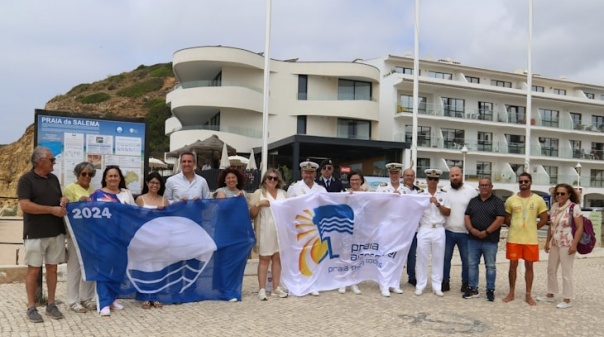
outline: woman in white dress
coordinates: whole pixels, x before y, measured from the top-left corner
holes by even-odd
[[[142,194],[136,198],[136,204],[141,207],[151,209],[162,209],[169,204],[168,200],[163,196],[165,189],[165,183],[162,176],[156,172],[151,172],[145,179],[145,184],[142,191]],[[137,299],[142,301],[142,309],[150,309],[151,307],[160,308],[163,306],[161,302],[153,298],[151,294],[143,294],[137,293]]]
[[[350,193],[363,192],[367,191],[363,188],[365,182],[364,177],[359,171],[352,171],[349,177],[350,187],[346,191]],[[357,295],[361,295],[361,291],[357,284],[351,285],[351,288],[353,293]],[[338,291],[343,295],[346,291],[346,287],[341,287]]]
[[[285,184],[278,170],[270,167],[263,176],[261,180],[261,188],[255,191],[250,199],[250,216],[254,218],[258,217],[255,222],[256,226],[256,235],[259,245],[259,260],[258,271],[259,291],[258,296],[260,300],[267,300],[266,291],[265,290],[269,265],[271,265],[271,270],[273,281],[273,290],[270,294],[282,298],[288,297],[288,293],[283,290],[280,286],[281,263],[277,238],[276,227],[270,208],[271,201],[286,199],[286,192],[282,189]]]

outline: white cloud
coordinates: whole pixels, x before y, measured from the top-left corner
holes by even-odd
[[[202,45],[227,45],[259,52],[264,50],[265,22],[265,0],[232,0],[210,1],[187,0],[165,1],[127,0],[68,0],[56,1],[34,0],[5,0],[0,3],[0,39],[3,43],[3,51],[0,55],[0,73],[4,76],[0,89],[3,96],[0,102],[0,144],[15,141],[34,118],[34,109],[43,107],[47,101],[79,84],[100,80],[108,76],[131,70],[142,64],[169,62],[175,50]],[[273,1],[272,16],[271,57],[278,59],[298,58],[305,61],[366,59],[391,54],[400,55],[413,50],[414,1],[386,0],[308,0],[304,1]],[[527,0],[421,0],[420,55],[436,59],[450,57],[466,65],[509,71],[527,68],[527,27],[528,9]],[[601,15],[604,11],[604,2],[591,0],[534,0],[533,71],[554,79],[564,74],[571,80],[604,85],[604,62],[601,57],[604,41]]]

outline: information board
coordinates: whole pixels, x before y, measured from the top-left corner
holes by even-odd
[[[36,110],[36,116],[34,146],[44,146],[50,149],[56,159],[53,172],[59,179],[62,188],[76,180],[73,170],[78,163],[85,161],[92,163],[98,172],[91,182],[94,189],[100,188],[103,170],[109,165],[118,165],[124,175],[127,188],[134,194],[141,194],[148,156],[145,150],[147,142],[146,124],[143,118],[127,118],[105,119],[92,115],[42,110]]]

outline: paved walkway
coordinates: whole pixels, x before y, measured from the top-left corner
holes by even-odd
[[[440,298],[428,293],[415,297],[412,286],[404,285],[405,294],[385,298],[380,295],[376,283],[365,282],[360,285],[363,295],[356,296],[349,292],[343,295],[335,291],[322,293],[319,297],[308,296],[300,298],[292,297],[284,299],[272,298],[264,303],[256,299],[257,283],[255,276],[245,276],[243,287],[243,301],[238,303],[218,302],[201,302],[166,306],[162,309],[143,310],[136,301],[124,301],[125,310],[113,313],[111,317],[100,317],[94,313],[79,314],[69,311],[64,304],[59,306],[67,318],[56,321],[46,318],[43,324],[30,323],[25,317],[26,301],[24,283],[0,285],[0,336],[234,336],[445,336],[603,336],[604,332],[601,321],[604,298],[604,289],[601,285],[604,278],[604,248],[599,248],[587,258],[581,256],[575,262],[575,273],[577,288],[577,298],[572,309],[555,309],[555,303],[540,303],[532,308],[524,302],[524,273],[519,269],[516,301],[503,304],[502,299],[508,291],[507,277],[508,263],[500,254],[498,258],[496,302],[487,302],[483,292],[478,299],[463,299],[459,291],[460,283],[457,278],[452,280],[452,291]],[[534,296],[545,293],[547,261],[535,263]],[[59,300],[65,300],[65,282],[59,282],[57,291]],[[460,266],[453,265],[451,275],[460,276]],[[484,288],[484,269],[481,265],[480,284]]]

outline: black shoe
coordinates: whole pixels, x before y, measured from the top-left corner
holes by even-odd
[[[494,290],[487,290],[487,300],[493,302],[495,298],[494,294]]]
[[[468,287],[465,292],[463,296],[464,299],[478,298],[479,297],[479,293],[477,289],[472,289],[469,287]]]
[[[414,286],[418,285],[417,284],[417,280],[415,279],[410,279],[409,278],[408,283]]]
[[[450,291],[450,283],[448,282],[442,282],[441,291],[446,292],[446,291]]]
[[[469,289],[469,285],[467,283],[463,283],[461,288],[460,292],[465,292],[463,293],[467,292],[465,291]]]

